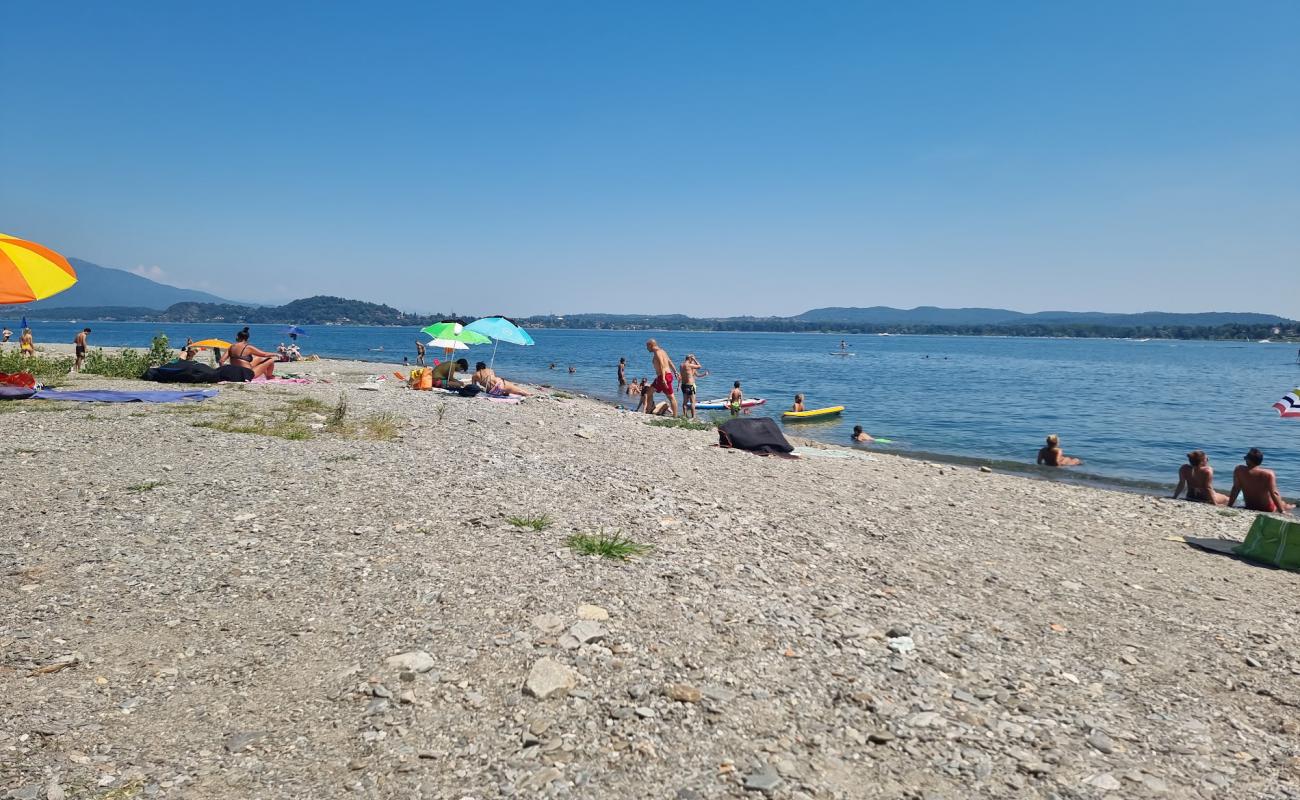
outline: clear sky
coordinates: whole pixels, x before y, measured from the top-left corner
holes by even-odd
[[[569,2],[255,3],[169,2],[9,2],[0,44],[0,231],[34,239],[70,255],[238,299],[276,301],[322,293],[380,301],[408,310],[472,313],[678,312],[702,315],[791,314],[822,305],[993,306],[1029,310],[1247,310],[1300,315],[1300,2],[1131,2]]]

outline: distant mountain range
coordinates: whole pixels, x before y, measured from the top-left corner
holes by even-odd
[[[169,286],[121,269],[106,267],[76,258],[69,258],[69,262],[76,271],[78,280],[72,287],[53,297],[16,307],[19,312],[31,315],[53,308],[118,306],[162,310],[180,302],[192,302],[225,304],[229,301],[206,292]]]
[[[684,315],[590,314],[536,316],[517,320],[526,327],[643,330],[690,330],[1041,336],[1259,339],[1276,336],[1300,338],[1298,323],[1280,316],[1247,312],[1213,312],[1191,313],[1149,312],[1121,314],[1098,312],[1047,311],[1031,313],[989,308],[942,308],[926,306],[908,309],[877,306],[816,308],[792,317],[739,317],[695,318]],[[11,313],[46,319],[293,324],[425,325],[443,318],[437,314],[425,315],[409,314],[386,305],[328,296],[305,298],[280,306],[260,306],[230,302],[204,292],[168,286],[122,270],[99,266],[79,259],[71,259],[80,280],[73,288],[42,302],[12,307]]]

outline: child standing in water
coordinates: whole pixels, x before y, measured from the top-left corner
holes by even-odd
[[[732,416],[738,416],[741,410],[743,401],[743,393],[741,389],[741,383],[738,379],[734,384],[728,399],[729,408]]]

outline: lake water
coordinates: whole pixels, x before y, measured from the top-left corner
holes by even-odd
[[[711,374],[699,380],[701,401],[726,396],[734,380],[741,380],[746,397],[766,397],[769,403],[753,413],[777,415],[802,391],[808,408],[842,405],[847,409],[838,420],[786,426],[791,433],[847,445],[853,424],[895,443],[882,449],[973,459],[1001,466],[1032,463],[1046,433],[1059,433],[1065,452],[1085,459],[1084,467],[1069,472],[1137,486],[1170,488],[1187,450],[1199,448],[1209,453],[1223,491],[1229,486],[1231,469],[1250,446],[1266,452],[1266,466],[1276,468],[1284,494],[1295,494],[1300,480],[1300,453],[1294,444],[1300,421],[1280,419],[1270,405],[1300,382],[1295,349],[1286,344],[861,335],[537,330],[535,348],[500,344],[495,364],[502,375],[627,403],[617,392],[615,365],[621,355],[629,360],[628,378],[651,374],[644,340],[653,334],[677,362],[692,351]],[[417,329],[312,326],[300,341],[304,351],[332,357],[400,363],[403,354],[413,359]],[[92,345],[144,347],[159,330],[180,345],[187,336],[231,338],[239,326],[92,322]],[[83,324],[34,322],[37,342],[69,342]],[[269,351],[285,339],[283,326],[253,326],[253,343]],[[477,346],[464,354],[469,361],[490,360],[492,346]],[[842,338],[849,342],[854,357],[832,356]]]

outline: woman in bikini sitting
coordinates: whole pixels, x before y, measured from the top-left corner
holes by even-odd
[[[480,361],[476,363],[475,371],[470,380],[485,390],[489,395],[496,396],[518,395],[525,396],[531,396],[530,392],[496,375],[492,369],[488,367],[486,363]]]
[[[249,327],[244,327],[236,336],[236,341],[226,352],[222,359],[222,363],[227,363],[244,371],[244,381],[252,380],[257,377],[273,377],[274,365],[277,358],[275,354],[264,352],[249,343]]]

